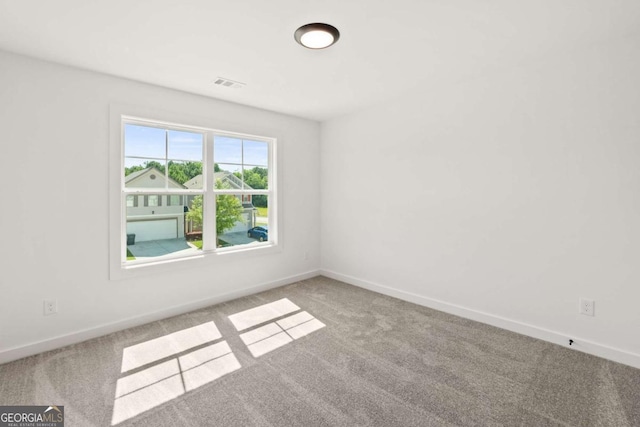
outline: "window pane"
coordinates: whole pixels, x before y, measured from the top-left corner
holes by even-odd
[[[195,133],[181,131],[169,130],[168,133],[168,158],[174,160],[193,161],[202,162],[203,156],[203,135]]]
[[[243,142],[243,165],[260,166],[268,166],[268,144],[265,142],[245,140]]]
[[[166,157],[166,148],[165,146],[166,130],[157,128],[130,124],[125,124],[124,133],[124,153],[125,157],[129,157],[133,156],[150,158],[163,159]]]
[[[149,195],[127,195],[127,201],[137,199],[139,203],[126,204],[127,261],[151,258],[185,256],[197,253],[202,246],[202,224],[193,219],[199,214],[189,214],[196,209],[191,203],[188,213],[182,201],[192,202],[195,198],[203,196],[186,196],[174,194]],[[202,214],[202,208],[200,203],[200,219]],[[147,204],[141,201],[147,199]]]
[[[230,172],[246,184],[231,185],[231,188],[254,189],[266,189],[268,185],[267,171],[269,155],[269,145],[265,142],[226,137],[215,137],[214,142],[215,162],[214,167],[216,172]]]
[[[214,136],[214,163],[229,163],[242,164],[242,141],[241,139],[224,136]]]
[[[225,247],[243,245],[256,244],[260,242],[268,241],[268,196],[264,195],[249,195],[245,194],[233,195],[225,195],[216,196],[216,231],[218,238],[217,247]]]

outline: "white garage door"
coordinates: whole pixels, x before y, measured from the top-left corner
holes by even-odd
[[[177,219],[168,219],[164,220],[138,221],[127,222],[127,234],[135,234],[135,241],[138,242],[154,240],[168,239],[177,238]]]

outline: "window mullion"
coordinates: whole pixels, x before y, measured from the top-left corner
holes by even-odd
[[[121,211],[120,222],[121,231],[120,246],[120,256],[121,264],[125,263],[127,259],[126,229],[126,223],[127,209],[126,202],[127,194],[121,191],[121,198],[120,207],[121,205],[120,213]],[[125,182],[124,181],[121,177],[121,182]]]
[[[244,140],[242,140],[241,145],[241,173],[242,189],[245,189],[245,171],[244,162],[245,164],[244,157]]]
[[[268,198],[270,208],[270,212],[268,220],[269,228],[271,232],[272,240],[271,238],[272,243],[278,244],[278,235],[279,237],[278,226],[279,223],[278,216],[279,211],[278,206],[278,201],[276,183],[277,179],[276,158],[276,148],[271,141],[268,146],[268,170],[267,174]]]
[[[214,168],[213,147],[214,137],[213,132],[207,132],[205,139],[205,150],[203,164],[203,169],[205,176],[203,194],[203,250],[214,250],[216,247],[216,239],[215,214],[216,210],[214,188]]]
[[[169,133],[169,131],[165,129],[165,157],[164,161],[165,169],[164,173],[165,177],[165,190],[168,190],[169,188],[168,184],[169,180],[169,176],[168,155]]]

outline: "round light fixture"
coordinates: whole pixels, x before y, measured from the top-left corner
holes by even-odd
[[[304,47],[311,49],[324,49],[336,43],[340,36],[339,31],[334,27],[328,24],[320,23],[310,23],[302,26],[295,31],[294,36],[295,40]]]

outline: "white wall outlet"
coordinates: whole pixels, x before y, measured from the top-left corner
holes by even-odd
[[[595,305],[595,301],[593,300],[588,299],[584,298],[580,298],[579,303],[580,301],[580,311],[579,309],[580,314],[583,314],[589,316],[594,316]]]
[[[44,303],[44,315],[51,315],[57,313],[57,300],[45,300]]]

